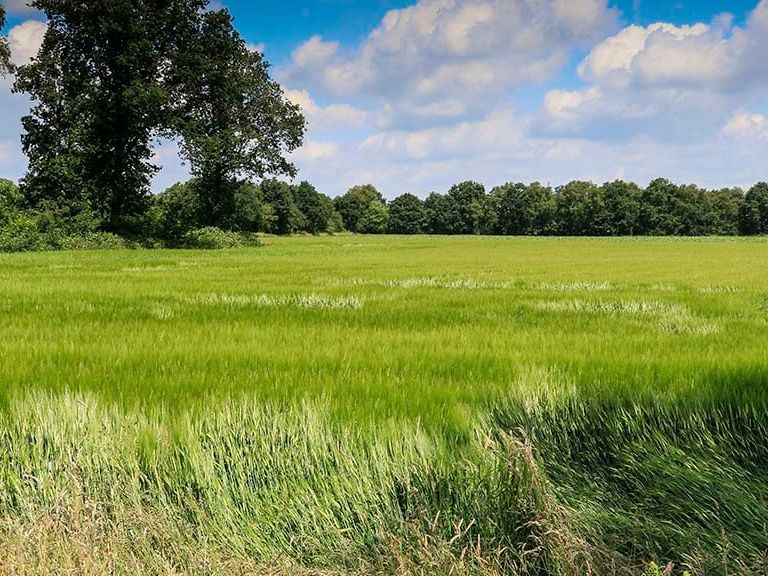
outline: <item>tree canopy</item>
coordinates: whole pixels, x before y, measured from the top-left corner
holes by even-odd
[[[743,234],[748,235],[768,234],[768,183],[761,182],[750,189],[745,196],[743,204],[740,209],[739,218],[740,229]]]
[[[61,247],[67,234],[115,233],[151,245],[182,246],[192,237],[201,245],[215,238],[230,241],[226,234],[351,232],[355,233],[609,236],[628,235],[703,235],[768,234],[768,183],[755,184],[746,194],[739,188],[711,190],[658,178],[644,188],[621,180],[600,185],[579,180],[554,188],[537,183],[507,182],[487,191],[483,184],[469,180],[450,187],[445,194],[433,192],[424,200],[408,192],[388,202],[372,183],[354,186],[333,200],[305,180],[297,185],[276,178],[297,176],[289,155],[302,145],[306,128],[304,116],[270,76],[270,64],[240,36],[227,9],[212,9],[211,0],[33,0],[30,5],[44,14],[49,22],[40,50],[30,63],[14,68],[7,39],[0,37],[0,74],[15,74],[14,90],[29,95],[33,107],[23,119],[22,146],[30,161],[20,186],[0,179],[0,226],[15,247]],[[194,178],[153,197],[149,185],[158,168],[153,164],[153,148],[160,138],[175,138]],[[0,2],[0,29],[6,24],[5,10]],[[218,237],[214,227],[227,233]]]
[[[298,108],[286,101],[280,86],[271,80],[262,54],[250,51],[235,29],[227,10],[207,11],[209,0],[94,0],[90,2],[35,0],[31,5],[45,13],[49,23],[38,57],[18,70],[15,90],[29,94],[34,104],[30,114],[23,118],[23,147],[29,158],[29,169],[21,184],[29,206],[54,205],[71,213],[92,211],[107,231],[130,232],[149,207],[149,186],[157,167],[151,162],[153,140],[160,136],[177,137],[195,175],[202,184],[198,189],[209,224],[227,226],[231,223],[238,180],[241,176],[294,175],[295,167],[285,158],[301,144],[304,133],[304,120]]]
[[[427,228],[427,216],[426,209],[423,202],[416,196],[412,194],[406,193],[393,200],[389,205],[389,225],[388,232],[395,234],[403,234],[407,235],[424,233]]]
[[[10,55],[10,48],[7,39],[0,35],[0,76],[12,70]],[[0,3],[0,31],[6,25],[6,14],[5,9],[2,3]]]
[[[221,225],[231,216],[238,179],[243,176],[261,178],[267,174],[295,176],[296,168],[285,156],[301,145],[305,129],[305,120],[297,106],[287,101],[280,86],[269,78],[269,66],[260,52],[251,50],[233,26],[230,14],[224,9],[201,14],[198,29],[192,40],[181,52],[171,82],[172,102],[175,126],[181,138],[182,151],[190,162],[192,172],[201,182],[205,191],[204,204],[212,225]]]
[[[375,202],[384,203],[384,199],[380,192],[371,184],[352,186],[343,196],[336,198],[334,202],[335,208],[342,217],[345,229],[354,232],[361,232],[361,222],[371,203]]]

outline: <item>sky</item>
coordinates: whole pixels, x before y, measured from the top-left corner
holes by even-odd
[[[464,180],[476,180],[490,187],[510,181],[562,184],[578,178],[600,182],[619,178],[645,184],[656,176],[709,187],[748,186],[768,178],[768,0],[711,1],[707,0],[282,0],[217,0],[232,12],[238,30],[253,47],[264,51],[274,77],[283,85],[287,98],[301,105],[309,122],[304,147],[293,155],[301,180],[308,180],[333,197],[355,184],[372,183],[389,199],[407,192],[423,197]],[[11,94],[9,78],[0,80],[0,177],[20,178],[26,166],[20,147],[20,116],[30,107],[25,96]],[[34,56],[45,29],[44,21],[21,0],[7,0],[9,36],[15,61],[21,63]],[[163,167],[152,186],[158,191],[188,175],[173,143],[165,141],[156,144],[154,161]]]

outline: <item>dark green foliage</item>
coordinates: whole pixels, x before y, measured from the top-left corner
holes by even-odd
[[[154,196],[148,216],[147,236],[161,241],[169,247],[184,245],[184,238],[190,231],[210,226],[210,214],[206,213],[204,201],[206,194],[205,184],[201,180],[193,179],[184,183],[178,183],[162,193]],[[238,182],[235,188],[233,201],[234,205],[233,212],[227,216],[226,230],[243,233],[255,233],[262,230],[263,222],[263,207],[260,187],[248,182]]]
[[[753,187],[747,192],[740,210],[739,219],[739,225],[741,233],[745,235],[749,235],[768,234],[768,183],[762,182]]]
[[[17,185],[10,180],[0,178],[0,219],[2,219],[4,215],[11,211],[17,210],[21,208],[23,198]]]
[[[616,181],[597,186],[591,182],[575,181],[560,187],[555,191],[540,184],[509,183],[496,187],[481,197],[479,184],[467,183],[454,186],[448,195],[431,194],[424,203],[427,219],[426,233],[435,234],[464,234],[470,231],[491,235],[631,236],[635,235],[678,236],[730,235],[749,229],[758,234],[768,232],[768,224],[763,227],[760,214],[768,211],[768,201],[763,201],[761,184],[753,188],[751,203],[745,205],[745,198],[739,189],[706,190],[692,185],[679,186],[667,180],[657,178],[644,190],[632,183]]]
[[[268,206],[267,215],[263,215],[265,231],[280,235],[290,235],[303,227],[304,217],[297,207],[293,194],[292,188],[289,184],[274,179],[263,181],[260,186],[263,205]]]
[[[642,205],[640,219],[640,225],[644,234],[662,236],[668,235],[687,236],[707,234],[706,224],[707,218],[705,196],[706,192],[695,186],[678,186],[666,179],[657,179],[652,181],[642,194]]]
[[[744,192],[739,188],[725,188],[718,190],[714,190],[705,195],[707,218],[707,233],[712,235],[727,236],[739,235],[739,216],[741,207],[744,201]]]
[[[0,36],[0,77],[7,72],[11,71],[12,67],[10,57],[10,49],[7,41],[4,37]],[[6,20],[5,7],[0,3],[0,30],[5,27]]]
[[[481,223],[483,218],[483,201],[485,197],[485,187],[481,184],[471,181],[467,181],[454,186],[449,190],[448,195],[454,202],[459,215],[460,222],[458,234],[476,234],[480,232]]]
[[[74,212],[88,208],[97,214],[106,230],[125,231],[126,221],[144,213],[149,204],[149,183],[157,168],[151,164],[151,140],[167,123],[168,96],[163,83],[180,46],[188,42],[198,13],[205,5],[205,0],[168,0],[159,4],[143,0],[98,0],[91,2],[63,2],[56,0],[37,0],[32,4],[48,17],[48,28],[38,58],[19,70],[15,89],[28,93],[34,103],[31,113],[23,119],[24,130],[23,147],[29,158],[29,169],[23,184],[30,205],[37,207],[43,201],[52,201]]]
[[[241,247],[248,245],[257,245],[255,239],[248,243],[248,239],[244,236],[235,232],[226,231],[213,227],[205,227],[191,231],[184,235],[182,245],[184,248],[204,250],[212,250],[229,249]]]
[[[319,234],[328,230],[331,217],[333,213],[333,201],[325,195],[319,193],[316,188],[306,181],[302,181],[299,185],[293,188],[293,195],[296,206],[303,216],[303,226],[302,230],[314,234]]]
[[[509,183],[492,189],[486,201],[487,211],[487,233],[499,235],[546,235],[552,233],[555,204],[551,189],[536,183],[527,186],[521,183],[515,184]]]
[[[360,226],[360,222],[369,206],[373,202],[385,203],[384,198],[376,188],[372,185],[360,185],[350,188],[343,196],[335,198],[334,205],[336,210],[341,216],[343,220],[345,229],[351,232],[361,232]]]
[[[635,184],[617,180],[603,185],[602,189],[603,203],[605,211],[604,231],[606,235],[615,236],[632,236],[639,233],[638,222],[640,215],[642,190]]]
[[[460,234],[465,227],[462,222],[460,212],[455,198],[451,196],[445,196],[434,192],[429,195],[425,201],[425,209],[427,216],[427,226],[429,234],[446,235],[455,235]]]
[[[75,238],[89,237],[96,232],[97,220],[93,215],[85,211],[80,212],[75,216],[53,205],[44,205],[42,210],[32,210],[25,208],[23,197],[18,187],[11,181],[0,179],[0,252],[17,252],[68,249]]]
[[[161,240],[169,246],[177,246],[181,245],[186,234],[192,230],[202,227],[204,220],[204,212],[198,190],[199,183],[193,180],[185,183],[179,183],[153,198],[152,206],[149,212],[149,218],[151,222],[151,236]]]
[[[558,222],[558,233],[565,236],[600,236],[605,234],[609,218],[601,188],[590,182],[575,181],[557,189],[555,194],[556,210],[556,218]]]
[[[302,143],[306,123],[298,107],[287,101],[280,86],[269,77],[267,64],[261,53],[250,50],[233,26],[230,14],[225,10],[206,12],[200,16],[199,29],[190,43],[180,54],[169,80],[172,97],[174,124],[182,138],[182,150],[190,162],[193,174],[202,182],[202,202],[210,224],[227,227],[235,209],[235,198],[239,177],[246,176],[261,178],[266,174],[294,176],[296,169],[286,158],[286,154],[297,149]]]
[[[235,192],[234,203],[235,210],[232,216],[232,229],[236,231],[250,233],[259,232],[262,228],[262,218],[263,206],[261,196],[261,191],[259,187],[249,182],[240,182]]]
[[[41,251],[51,249],[51,245],[40,231],[37,220],[32,213],[18,212],[10,214],[5,214],[0,229],[0,252],[14,252]]]
[[[369,203],[362,216],[358,224],[359,228],[359,232],[367,234],[383,234],[387,232],[389,220],[389,214],[387,206],[382,202],[374,201]]]
[[[427,214],[424,202],[414,195],[406,193],[389,203],[389,220],[388,231],[393,234],[404,234],[408,235],[424,233],[427,229]]]

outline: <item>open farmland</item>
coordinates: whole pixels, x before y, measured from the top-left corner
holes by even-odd
[[[765,574],[768,567],[768,242],[762,240],[596,240],[340,236],[267,240],[264,248],[216,252],[132,251],[0,255],[0,574],[393,574],[643,574],[652,561],[696,574]]]

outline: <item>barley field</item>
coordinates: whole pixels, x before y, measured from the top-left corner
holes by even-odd
[[[542,239],[337,236],[266,239],[262,248],[225,251],[113,251],[0,255],[0,574],[236,574],[344,576],[387,575],[768,574],[768,240],[685,239]]]

